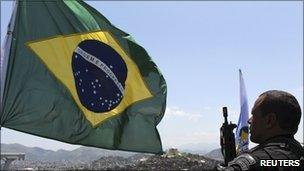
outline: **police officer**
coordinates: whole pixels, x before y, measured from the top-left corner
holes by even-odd
[[[294,134],[297,132],[301,117],[301,109],[295,97],[287,92],[275,90],[271,90],[260,95],[256,101],[252,110],[252,116],[248,122],[250,125],[250,141],[260,144],[258,146],[240,155],[230,162],[226,168],[218,169],[223,170],[284,170],[288,171],[297,170],[302,171],[304,167],[303,158],[304,160],[304,150],[300,143],[294,139]]]

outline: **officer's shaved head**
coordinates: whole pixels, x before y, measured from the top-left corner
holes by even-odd
[[[259,96],[260,101],[259,102],[259,109],[262,115],[264,116],[268,114],[273,113],[275,114],[279,123],[279,126],[284,130],[289,131],[295,134],[297,132],[298,126],[300,122],[301,116],[301,109],[298,102],[294,96],[289,93],[283,91],[275,90],[271,90],[263,93]]]
[[[272,90],[263,93],[258,97],[251,111],[252,115],[248,121],[250,125],[249,129],[250,131],[250,141],[260,144],[257,147],[252,149],[246,153],[241,154],[229,163],[225,170],[261,170],[261,162],[270,159],[298,160],[302,158],[304,153],[302,145],[294,139],[294,135],[297,131],[301,116],[301,109],[298,102],[294,96],[284,91]],[[282,169],[286,171],[290,169]]]

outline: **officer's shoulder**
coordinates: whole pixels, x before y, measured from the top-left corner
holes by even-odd
[[[303,147],[296,141],[291,139],[287,140],[286,139],[279,142],[271,142],[260,145],[255,148],[251,149],[249,152],[256,160],[263,159],[297,159],[303,156]]]
[[[282,146],[285,144],[279,143],[269,143],[262,146],[260,145],[248,151],[248,152],[255,160],[266,159],[272,159],[271,154],[275,153],[279,151],[282,151]]]
[[[248,153],[244,153],[240,155],[235,158],[235,159],[228,163],[228,166],[234,168],[239,168],[234,170],[248,170],[254,166],[256,165],[257,161],[252,155],[253,154]]]

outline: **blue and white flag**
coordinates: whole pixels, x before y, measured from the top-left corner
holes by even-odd
[[[249,141],[248,136],[249,131],[248,126],[248,116],[249,118],[248,109],[248,103],[246,91],[244,82],[241,70],[239,70],[240,89],[240,101],[241,109],[238,122],[236,133],[236,150],[237,154],[240,154],[248,150]]]

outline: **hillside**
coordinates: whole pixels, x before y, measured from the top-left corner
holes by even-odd
[[[126,152],[115,150],[108,150],[90,147],[81,147],[71,151],[64,150],[60,150],[56,151],[48,150],[36,147],[28,147],[18,144],[1,144],[1,153],[25,153],[26,155],[26,160],[35,161],[43,161],[52,162],[66,160],[64,161],[77,162],[86,162],[96,160],[97,158],[111,156],[115,156],[128,157],[133,155],[137,153],[130,152]]]
[[[162,155],[157,155],[141,153],[136,153],[101,149],[89,147],[81,147],[71,151],[63,150],[53,151],[35,147],[28,147],[18,144],[1,144],[1,153],[25,153],[25,161],[14,161],[9,168],[16,170],[27,168],[30,168],[38,170],[93,170],[97,169],[100,170],[172,170],[181,170],[185,169],[196,170],[207,170],[214,169],[220,161],[213,159],[218,159],[219,150],[217,149],[212,151],[206,155],[200,155],[183,151],[178,151],[177,149],[173,149],[173,151],[169,152],[171,149]]]

